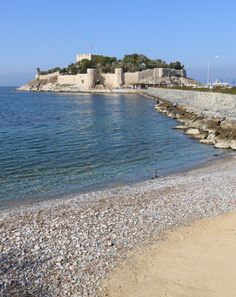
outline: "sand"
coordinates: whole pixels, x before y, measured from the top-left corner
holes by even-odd
[[[236,212],[202,220],[189,227],[183,227],[173,232],[169,233],[164,241],[158,241],[151,246],[137,250],[127,261],[123,263],[113,272],[109,276],[104,283],[106,293],[105,296],[114,297],[129,297],[133,296],[138,297],[191,297],[232,297],[236,295]]]

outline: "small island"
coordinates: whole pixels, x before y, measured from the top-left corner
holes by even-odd
[[[122,60],[115,57],[87,54],[78,54],[75,62],[64,68],[57,67],[46,71],[41,71],[39,67],[34,80],[19,88],[18,90],[45,91],[53,91],[98,92],[109,92],[116,91],[134,90],[157,86],[162,87],[174,86],[195,87],[200,84],[196,81],[188,78],[184,66],[179,61],[168,63],[159,59],[153,60],[141,54],[137,54],[125,55]]]

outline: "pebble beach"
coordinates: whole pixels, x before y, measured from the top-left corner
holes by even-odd
[[[33,204],[24,205],[10,209],[2,210],[0,219],[1,239],[0,249],[1,253],[0,290],[0,296],[105,296],[105,291],[101,284],[108,273],[122,261],[128,257],[130,251],[135,248],[144,246],[160,240],[167,230],[171,230],[184,225],[188,225],[201,218],[212,216],[232,211],[236,208],[235,186],[236,170],[236,157],[233,153],[223,159],[217,159],[199,168],[165,177],[160,177],[156,179],[132,185],[119,187],[101,191],[83,194],[65,199],[50,200]]]

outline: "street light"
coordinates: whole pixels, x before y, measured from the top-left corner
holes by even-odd
[[[208,59],[208,64],[207,79],[207,86],[210,87],[211,86],[210,79],[210,62]],[[220,57],[217,55],[214,57],[217,59]]]

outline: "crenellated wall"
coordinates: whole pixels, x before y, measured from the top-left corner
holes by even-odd
[[[99,73],[98,75],[95,69],[87,69],[87,74],[68,75],[64,75],[57,72],[45,75],[37,75],[36,78],[38,80],[54,80],[54,82],[60,85],[75,85],[83,90],[87,90],[91,89],[95,87],[98,81],[102,84],[104,88],[121,88],[122,86],[127,87],[132,86],[136,84],[143,83],[147,80],[154,78],[155,79],[171,76],[182,76],[186,77],[186,73],[185,70],[178,70],[167,68],[157,68],[134,72],[126,72],[125,74],[122,68],[116,68],[114,73]]]

